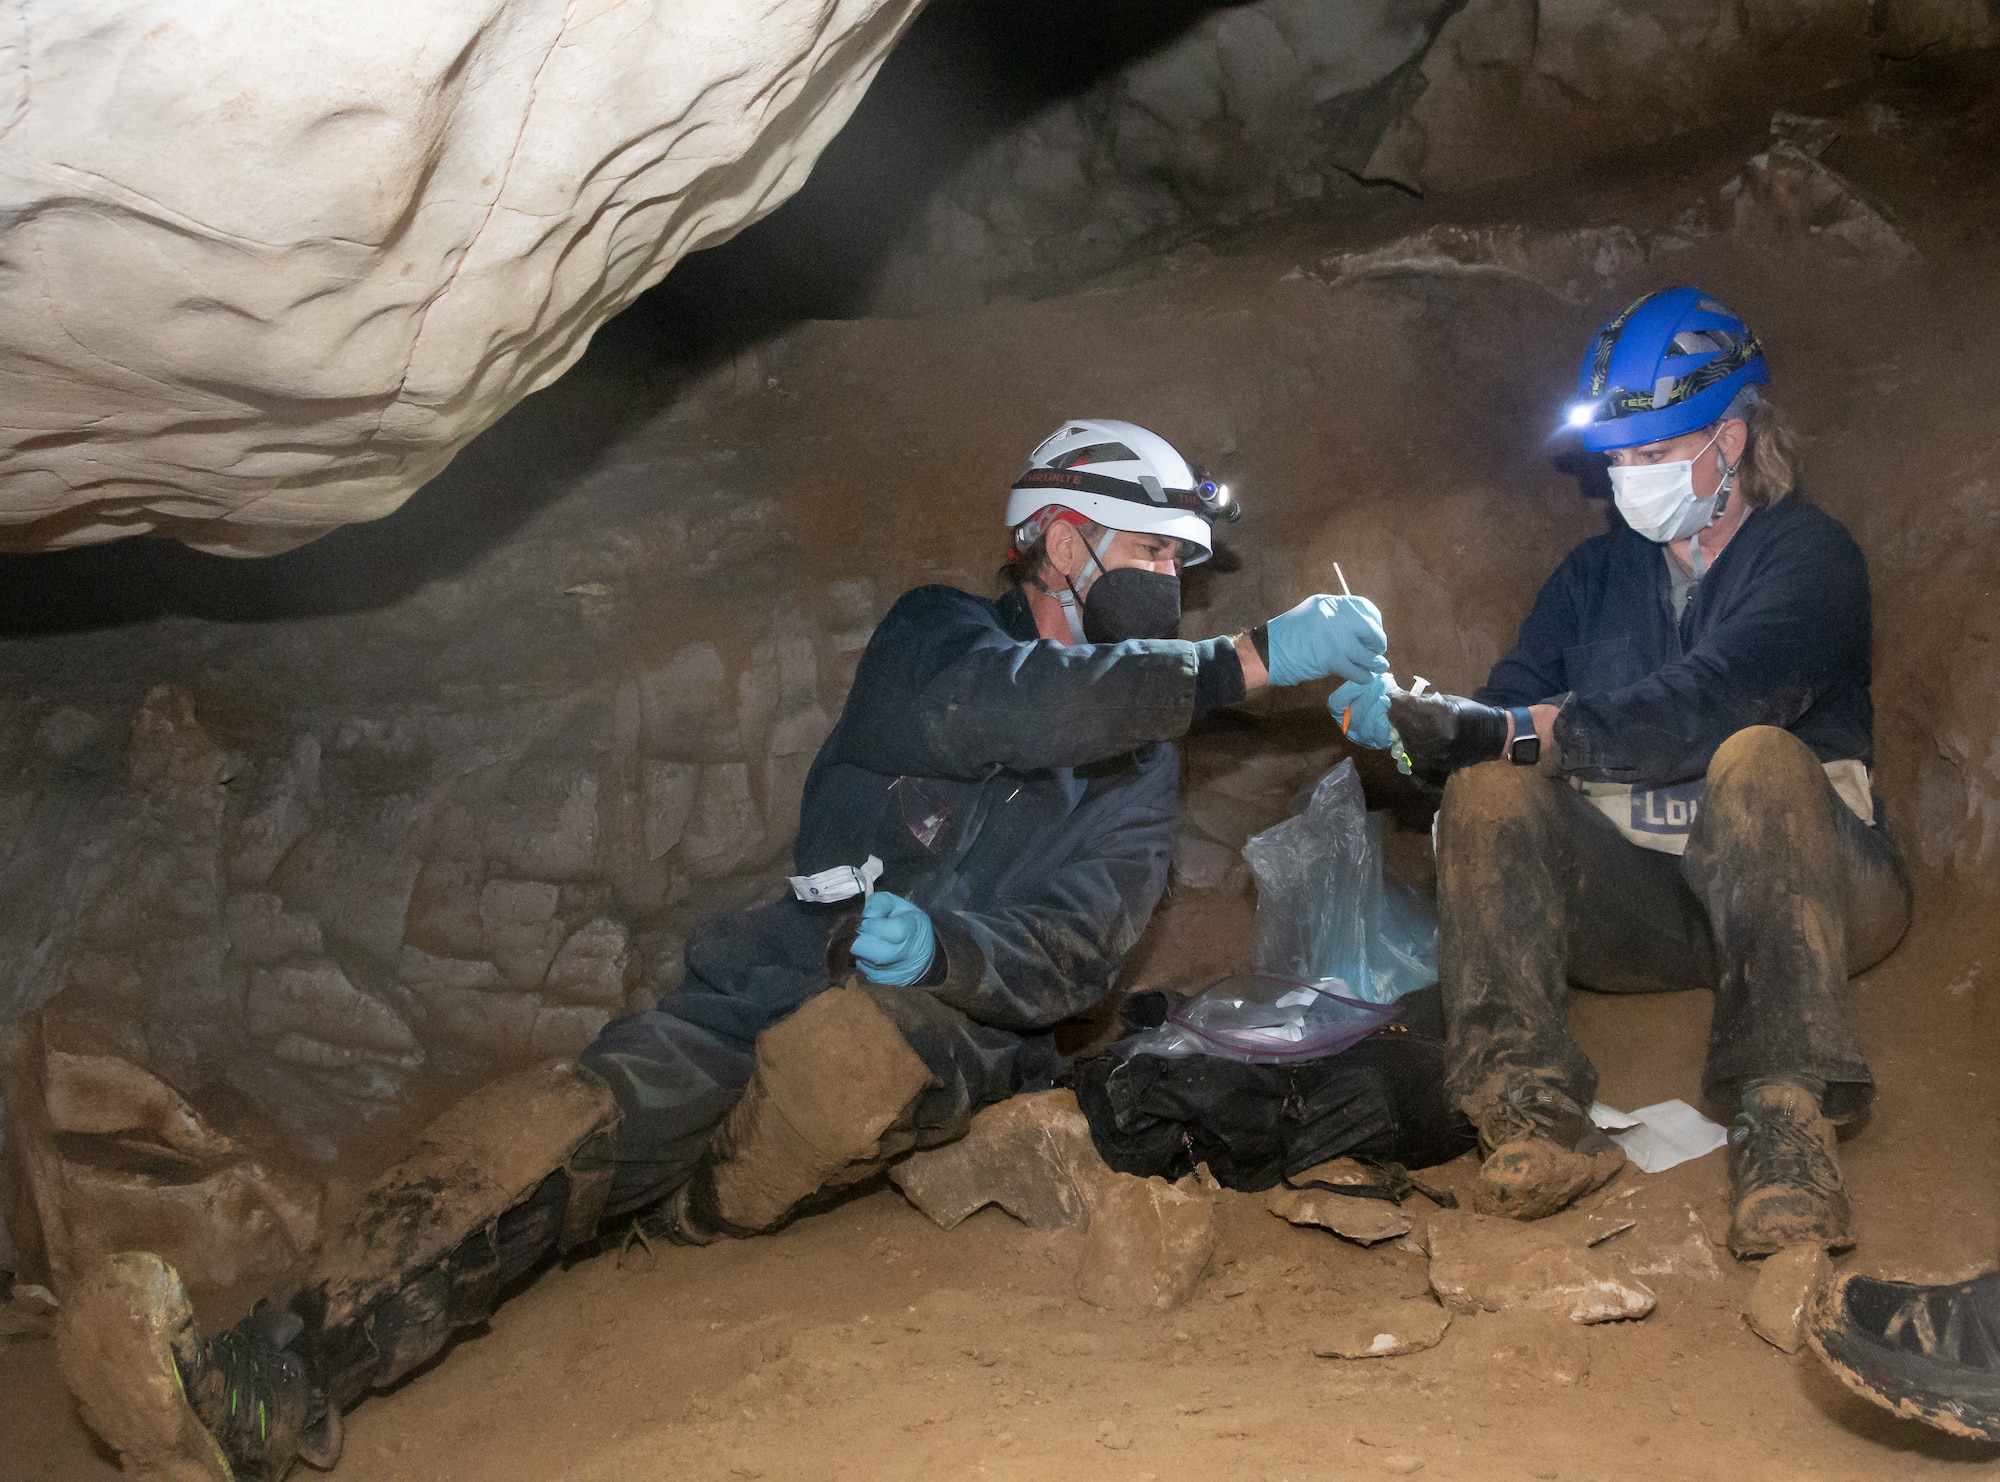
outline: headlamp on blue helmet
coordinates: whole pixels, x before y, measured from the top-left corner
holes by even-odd
[[[1770,384],[1760,344],[1742,319],[1694,286],[1662,290],[1637,300],[1607,322],[1593,340],[1580,369],[1577,400],[1566,411],[1567,426],[1580,431],[1586,449],[1603,452],[1658,442],[1707,427],[1726,416],[1740,396],[1753,401],[1752,386]]]

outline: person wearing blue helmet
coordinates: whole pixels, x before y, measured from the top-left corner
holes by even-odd
[[[1866,1113],[1875,1083],[1841,1007],[1844,980],[1892,951],[1909,922],[1907,874],[1872,799],[1871,611],[1866,562],[1845,528],[1795,492],[1796,444],[1769,398],[1763,347],[1741,318],[1694,286],[1647,294],[1614,316],[1591,341],[1566,423],[1608,466],[1621,527],[1582,542],[1545,583],[1510,652],[1472,697],[1357,689],[1334,702],[1360,704],[1350,735],[1398,735],[1418,773],[1444,784],[1437,830],[1441,984],[1451,1025],[1452,1090],[1481,1133],[1480,1209],[1521,1218],[1546,1216],[1611,1178],[1624,1157],[1588,1119],[1598,1077],[1565,1025],[1565,983],[1616,993],[1708,988],[1716,994],[1702,1090],[1735,1118],[1728,1136],[1734,1205],[1729,1244],[1743,1258],[1801,1244],[1851,1245],[1851,1209],[1835,1156],[1835,1129]]]

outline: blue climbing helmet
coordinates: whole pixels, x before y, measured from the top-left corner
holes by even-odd
[[[1706,427],[1723,418],[1750,386],[1770,384],[1760,344],[1748,326],[1728,308],[1691,285],[1662,290],[1638,299],[1609,320],[1594,338],[1581,364],[1577,400],[1568,408],[1568,427],[1580,431],[1585,448],[1601,452],[1656,442]],[[1757,393],[1748,390],[1746,400],[1754,402]]]

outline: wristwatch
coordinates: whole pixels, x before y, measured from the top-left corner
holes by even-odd
[[[1514,734],[1507,751],[1508,760],[1516,766],[1535,766],[1539,761],[1541,744],[1530,709],[1526,707],[1510,707],[1508,713],[1512,719]]]

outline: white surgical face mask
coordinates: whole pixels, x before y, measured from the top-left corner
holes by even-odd
[[[1633,529],[1649,540],[1664,544],[1691,536],[1706,528],[1713,520],[1728,491],[1735,469],[1726,469],[1714,495],[1697,499],[1692,482],[1693,463],[1719,438],[1720,427],[1693,459],[1646,466],[1613,466],[1608,470],[1617,506]]]

